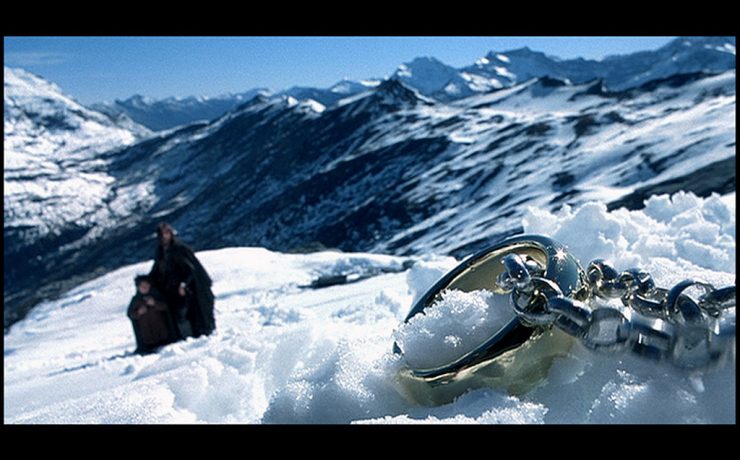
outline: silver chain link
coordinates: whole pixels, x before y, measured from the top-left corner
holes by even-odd
[[[520,321],[531,327],[547,327],[554,326],[579,339],[583,345],[592,350],[615,352],[631,351],[641,356],[669,362],[678,367],[686,369],[703,369],[720,367],[729,360],[735,360],[735,317],[736,295],[734,285],[718,289],[707,283],[691,280],[682,281],[668,290],[657,287],[650,274],[640,269],[631,269],[620,272],[604,260],[598,259],[591,262],[586,271],[590,289],[590,301],[585,302],[564,296],[557,284],[544,277],[544,268],[531,258],[513,253],[502,258],[505,270],[497,279],[498,286],[511,291],[511,303]],[[690,288],[697,288],[703,292],[696,300],[684,292]],[[613,300],[621,298],[621,305]]]

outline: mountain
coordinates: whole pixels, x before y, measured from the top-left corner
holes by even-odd
[[[327,89],[323,89],[308,87],[292,87],[279,94],[292,97],[299,100],[313,100],[321,104],[326,107],[332,106],[342,99],[371,90],[379,85],[381,81],[373,80],[369,80],[360,82],[344,79]]]
[[[149,134],[148,130],[124,116],[112,118],[81,105],[65,94],[55,85],[26,71],[5,67],[4,72],[4,222],[7,237],[8,227],[21,234],[28,233],[42,238],[49,235],[57,237],[61,226],[87,220],[98,209],[100,202],[108,198],[109,185],[114,179],[107,174],[106,163],[99,158],[101,153],[132,144]],[[6,254],[14,249],[6,247]]]
[[[119,197],[111,193],[111,185],[117,180],[109,173],[108,163],[102,154],[134,143],[148,135],[148,130],[124,116],[113,118],[83,106],[61,91],[59,87],[29,72],[4,67],[4,263],[12,264],[22,254],[33,253],[34,257],[56,252],[60,246],[76,241],[84,236],[85,230],[95,226],[101,232],[107,223],[124,219],[142,197],[138,192]],[[13,305],[13,291],[17,280],[14,269],[9,264],[4,273],[6,305]]]
[[[466,76],[456,69],[432,57],[415,58],[409,63],[401,64],[393,76],[408,86],[416,89],[422,94],[442,100],[450,100],[463,98],[476,93]]]
[[[112,117],[127,117],[153,131],[162,131],[198,122],[206,122],[214,120],[259,95],[272,96],[273,92],[263,87],[236,94],[226,94],[214,97],[192,96],[182,98],[174,97],[158,100],[138,95],[122,100],[117,100],[112,103],[94,103],[93,108]],[[331,106],[341,99],[369,90],[381,83],[377,79],[358,82],[345,79],[328,88],[324,89],[308,87],[293,87],[275,94],[277,96],[291,97],[297,100],[313,100],[324,106]]]
[[[603,78],[609,89],[620,90],[637,86],[649,81],[666,78],[678,73],[690,73],[697,72],[718,73],[735,68],[735,49],[736,37],[681,37],[653,52],[635,53],[631,55],[609,57],[603,60],[605,70],[598,77]]]
[[[444,101],[454,100],[511,86],[533,78],[550,77],[579,84],[600,78],[610,90],[617,91],[637,87],[646,82],[668,77],[675,74],[700,72],[719,73],[735,68],[735,37],[681,37],[654,51],[647,51],[621,56],[611,56],[599,61],[580,58],[564,60],[535,51],[526,47],[503,52],[491,52],[471,65],[458,69],[448,66],[433,58],[420,58],[400,66],[394,75],[423,94]]]
[[[182,98],[173,97],[157,100],[139,95],[136,95],[124,100],[117,100],[112,103],[101,103],[93,105],[95,109],[112,116],[126,115],[138,123],[153,131],[161,131],[196,122],[207,121],[215,119],[239,105],[251,99],[259,93],[270,93],[265,89],[260,88],[237,94],[228,94],[215,97],[197,97],[193,96]]]
[[[77,158],[89,158],[102,151],[130,143],[149,134],[148,130],[126,117],[111,117],[83,106],[67,95],[56,85],[38,76],[24,70],[4,67],[4,139],[7,147],[16,152],[26,152],[34,156],[44,155],[50,158],[58,156],[60,152],[71,153]],[[40,145],[39,141],[44,141],[45,145]]]
[[[285,95],[260,94],[217,119],[157,133],[133,145],[96,154],[95,159],[108,178],[102,203],[73,224],[41,240],[20,224],[5,224],[5,283],[6,325],[42,299],[118,267],[150,258],[155,244],[153,230],[157,221],[169,220],[197,250],[236,246],[261,246],[272,250],[301,252],[322,248],[410,255],[438,253],[461,257],[487,245],[496,238],[521,231],[520,221],[529,206],[552,210],[596,199],[614,206],[639,208],[650,194],[690,190],[704,197],[713,192],[724,194],[735,190],[735,70],[716,75],[703,72],[679,73],[624,90],[612,90],[601,79],[575,85],[570,79],[543,76],[491,92],[443,102],[410,86],[401,78],[391,78],[372,88],[343,97],[330,106]],[[59,204],[49,203],[47,214],[54,215]],[[12,202],[6,213],[20,212]]]
[[[362,80],[358,82],[346,78],[329,87],[329,91],[335,94],[343,95],[341,97],[347,97],[367,91],[380,85],[383,81],[375,79]]]
[[[458,69],[445,64],[434,57],[421,57],[400,65],[391,77],[427,96],[443,102],[447,102],[508,87],[535,78],[550,77],[578,84],[599,79],[611,90],[623,90],[639,86],[643,83],[681,73],[703,72],[718,73],[735,68],[735,37],[681,37],[654,51],[648,51],[622,56],[611,56],[599,61],[579,58],[564,60],[525,48],[499,52],[492,51],[472,64]],[[93,104],[93,108],[112,117],[125,116],[152,131],[161,131],[197,122],[214,120],[260,93],[271,95],[271,91],[263,87],[236,94],[227,94],[215,97],[191,96],[182,98],[174,97],[158,100],[138,95],[111,103]],[[342,99],[368,91],[378,86],[382,81],[375,79],[356,81],[345,79],[328,88],[295,86],[274,94],[288,96],[298,100],[313,100],[326,107],[334,105]]]

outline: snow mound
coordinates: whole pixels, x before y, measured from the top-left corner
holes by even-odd
[[[149,269],[150,261],[122,268],[74,289],[60,299],[39,305],[27,318],[15,324],[4,337],[4,423],[314,423],[735,423],[735,360],[719,371],[688,373],[630,355],[596,354],[575,343],[569,355],[555,359],[546,382],[518,398],[490,388],[469,391],[447,405],[423,408],[408,401],[399,390],[397,376],[405,358],[392,353],[392,342],[405,332],[399,327],[414,301],[456,262],[448,258],[417,260],[413,269],[397,273],[405,259],[371,254],[322,253],[302,255],[280,254],[257,248],[231,248],[197,254],[213,277],[218,329],[214,335],[166,346],[158,354],[142,357],[125,354],[134,348],[132,329],[124,313],[133,288],[132,277]],[[681,194],[652,198],[644,210],[608,212],[601,202],[555,212],[530,208],[524,221],[525,231],[545,233],[563,242],[584,263],[597,256],[611,259],[619,270],[637,265],[651,272],[660,287],[691,277],[721,285],[734,284],[735,235],[734,196],[704,198]],[[317,289],[310,286],[315,278],[353,270],[374,275],[357,281]],[[466,299],[450,294],[436,307],[480,312],[485,295]],[[432,359],[436,349],[419,350],[418,359]]]
[[[619,271],[636,265],[649,271],[663,270],[667,264],[695,273],[698,279],[704,276],[715,278],[716,274],[709,271],[735,273],[735,221],[734,194],[729,198],[722,198],[715,193],[704,200],[690,193],[679,192],[670,197],[666,195],[654,196],[647,200],[645,210],[631,211],[619,209],[609,213],[603,203],[590,202],[575,210],[565,206],[557,215],[535,208],[530,208],[523,219],[525,233],[540,233],[549,235],[567,246],[583,265],[596,258],[610,259]],[[660,276],[667,276],[667,285],[686,277],[680,270],[668,271]]]

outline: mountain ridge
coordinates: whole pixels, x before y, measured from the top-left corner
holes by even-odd
[[[403,63],[387,78],[398,79],[422,94],[443,102],[449,102],[479,94],[505,88],[532,78],[552,77],[580,84],[600,77],[610,91],[622,91],[638,86],[648,81],[666,77],[676,73],[707,71],[718,73],[735,68],[735,37],[679,37],[658,49],[622,55],[608,56],[600,60],[579,58],[563,59],[524,47],[506,51],[489,51],[473,64],[457,68],[448,65],[433,57],[418,57],[408,63]],[[277,96],[287,95],[299,100],[312,99],[327,107],[339,102],[342,98],[352,96],[376,87],[383,80],[373,79],[358,82],[344,78],[327,89],[296,86],[277,92],[258,88],[234,95],[225,94],[211,98],[201,96],[173,97],[157,100],[141,96],[132,102],[135,97],[109,104],[103,103],[93,105],[97,110],[114,115],[123,113],[154,131],[162,130],[197,121],[209,121],[234,108],[261,90]],[[203,101],[199,107],[197,100]]]

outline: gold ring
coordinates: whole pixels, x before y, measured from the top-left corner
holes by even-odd
[[[543,277],[555,283],[566,297],[584,301],[589,295],[587,277],[579,263],[562,244],[542,235],[519,235],[507,239],[477,253],[460,264],[437,282],[416,302],[405,319],[404,324],[435,304],[445,291],[455,290],[470,292],[483,289],[493,292],[493,308],[507,308],[511,317],[505,316],[505,325],[494,331],[477,347],[451,362],[434,367],[411,366],[406,360],[398,377],[403,394],[418,403],[429,405],[446,403],[469,389],[483,387],[499,388],[515,395],[526,393],[545,379],[554,358],[566,355],[574,339],[557,328],[525,325],[518,318],[510,302],[510,292],[496,282],[505,269],[501,259],[511,253],[534,259],[544,270]],[[403,355],[403,350],[395,342],[393,348],[395,353]]]

